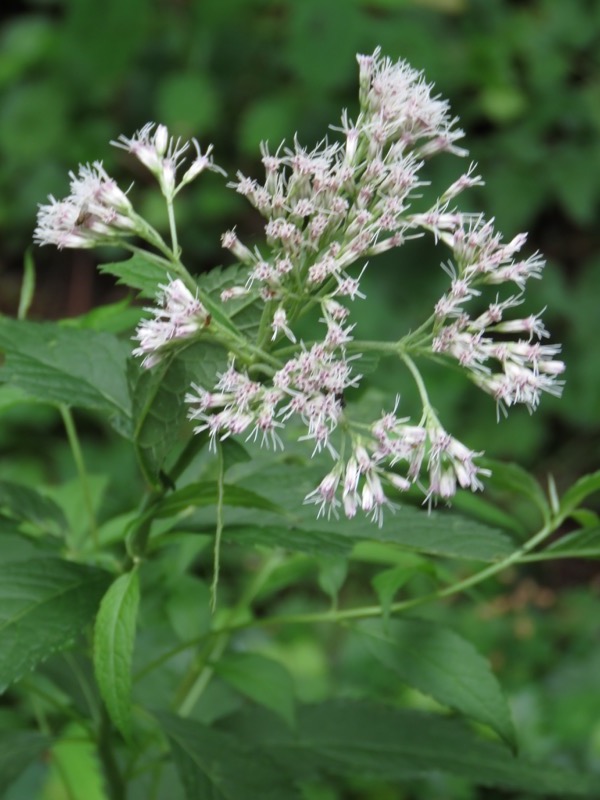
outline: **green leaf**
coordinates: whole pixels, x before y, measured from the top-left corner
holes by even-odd
[[[397,675],[403,681],[435,699],[436,701],[489,726],[516,751],[516,736],[508,705],[497,680],[488,663],[470,643],[454,632],[439,625],[418,619],[405,618],[386,622],[374,620],[361,623],[356,629],[361,639],[373,656]]]
[[[116,726],[127,739],[131,733],[131,688],[132,684],[131,671],[137,617],[140,595],[138,571],[134,570],[116,579],[102,600],[95,624],[94,637],[94,664],[96,679],[110,717]]]
[[[545,764],[539,766],[514,755],[502,744],[483,739],[459,721],[432,714],[387,708],[366,702],[329,701],[322,704],[298,708],[298,728],[293,733],[268,713],[258,709],[231,716],[224,725],[254,746],[258,754],[267,754],[272,761],[297,781],[314,780],[316,776],[331,774],[344,778],[359,776],[362,781],[371,777],[379,786],[383,782],[403,782],[441,772],[459,776],[477,785],[515,790],[546,797],[594,797],[598,779]]]
[[[0,687],[4,688],[22,676],[52,654],[71,646],[78,633],[92,620],[109,580],[107,572],[83,565],[50,558],[39,559],[0,565]]]
[[[166,499],[157,506],[154,516],[162,518],[173,516],[198,507],[216,505],[218,497],[218,486],[216,481],[204,481],[191,484],[170,494]],[[224,484],[223,505],[235,507],[262,509],[270,511],[279,512],[279,508],[272,502],[251,491],[235,485]]]
[[[243,694],[277,714],[289,725],[293,727],[295,720],[295,711],[294,688],[291,676],[288,672],[280,663],[257,654],[249,653],[230,653],[220,659],[215,665],[215,672],[222,678]]]
[[[42,757],[50,746],[50,740],[37,733],[22,731],[14,731],[0,736],[0,795],[4,796],[6,791],[25,769],[37,760],[42,761]]]
[[[0,511],[7,513],[14,519],[32,523],[39,531],[60,537],[64,536],[68,528],[68,522],[61,508],[53,501],[38,492],[33,488],[8,481],[0,481]]]
[[[574,532],[563,536],[544,550],[533,555],[543,558],[596,558],[600,557],[600,527],[595,527]]]
[[[62,327],[54,323],[37,323],[0,318],[0,348],[6,355],[6,361],[0,372],[0,380],[9,381],[34,396],[48,402],[64,403],[69,406],[102,411],[120,434],[127,435],[131,434],[131,404],[126,377],[126,363],[130,348],[110,334],[88,330],[75,330]]]
[[[227,355],[221,347],[205,342],[195,342],[168,356],[156,366],[148,370],[139,368],[133,392],[133,401],[136,448],[141,468],[149,483],[160,488],[159,474],[187,419],[187,408],[182,399],[192,382],[205,386],[213,387],[217,372],[226,369]]]
[[[560,512],[562,516],[568,516],[590,495],[596,492],[600,491],[600,470],[583,477],[570,487],[561,498],[560,507]]]
[[[318,582],[319,586],[330,598],[333,604],[337,603],[339,592],[343,585],[346,579],[348,571],[348,560],[338,557],[321,555],[317,557],[318,575]]]
[[[197,280],[198,285],[203,292],[210,297],[211,304],[210,311],[223,323],[231,328],[231,320],[235,325],[236,329],[250,339],[254,338],[258,331],[264,303],[256,291],[251,291],[247,294],[239,298],[232,299],[223,304],[220,298],[221,292],[225,289],[237,286],[244,286],[247,281],[249,268],[240,264],[234,264],[225,268],[219,267],[213,268],[210,272],[202,273]]]
[[[53,744],[50,753],[50,770],[44,785],[43,798],[63,797],[64,785],[76,787],[78,795],[86,800],[107,800],[107,795],[104,788],[104,777],[99,763],[97,750],[88,730],[82,724],[72,723],[61,731],[60,739]]]
[[[549,518],[550,510],[546,496],[542,488],[535,478],[518,464],[501,462],[486,458],[481,458],[481,465],[491,469],[491,476],[485,480],[489,486],[521,495],[529,499],[539,510],[545,519]]]
[[[373,578],[372,583],[383,609],[383,615],[385,620],[389,619],[390,611],[392,603],[397,592],[413,577],[420,572],[428,572],[435,575],[435,569],[425,561],[421,564],[408,566],[398,566],[380,572]]]
[[[126,285],[139,291],[142,297],[155,298],[160,284],[168,281],[168,268],[152,259],[136,254],[130,258],[122,261],[103,264],[99,266],[99,271],[104,274],[109,274],[118,278],[117,283]]]
[[[24,255],[24,274],[22,282],[17,315],[19,320],[24,320],[26,317],[32,302],[35,290],[35,264],[31,250],[29,247]]]
[[[180,775],[188,800],[207,798],[214,800],[248,800],[253,797],[262,800],[300,800],[300,796],[284,771],[277,768],[265,754],[252,752],[232,736],[207,727],[202,724],[160,712],[157,717],[170,742],[176,766]]]
[[[130,298],[126,297],[116,302],[96,307],[77,317],[61,320],[61,326],[82,329],[89,329],[97,331],[103,331],[113,334],[119,334],[131,331],[138,323],[143,312],[138,306],[132,306]]]

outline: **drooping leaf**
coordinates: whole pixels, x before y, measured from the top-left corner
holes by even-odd
[[[205,342],[197,342],[183,348],[175,354],[165,356],[163,361],[151,369],[141,369],[136,377],[133,393],[134,432],[140,465],[147,480],[154,485],[161,485],[158,476],[167,456],[176,442],[187,416],[187,408],[183,400],[185,393],[190,390],[192,382],[209,387],[214,385],[217,372],[225,369],[227,362],[227,354],[221,347]]]
[[[8,513],[11,518],[31,523],[40,531],[56,536],[64,536],[68,526],[67,520],[61,508],[53,501],[29,486],[22,485],[9,481],[0,481],[0,512]]]
[[[0,318],[0,350],[6,354],[6,360],[0,372],[0,380],[9,381],[39,399],[103,412],[117,431],[125,436],[131,434],[131,404],[126,377],[126,362],[130,347],[108,333],[85,330],[72,330],[51,322],[37,323]]]
[[[392,603],[397,592],[413,577],[420,572],[428,572],[435,573],[434,568],[426,562],[419,564],[414,564],[407,566],[397,566],[380,572],[373,578],[372,583],[377,594],[383,610],[383,615],[386,621],[389,617]]]
[[[81,629],[92,620],[110,578],[105,571],[83,565],[50,558],[38,559],[0,565],[0,687],[4,688],[22,676],[52,654],[70,646]]]
[[[131,733],[131,667],[140,594],[138,571],[134,569],[116,579],[103,598],[96,620],[94,632],[94,666],[97,683],[109,714],[114,724],[127,738]]]
[[[534,764],[524,758],[515,756],[502,744],[484,739],[459,721],[436,714],[387,708],[367,702],[333,700],[316,705],[299,707],[297,728],[293,733],[268,712],[256,709],[232,715],[221,725],[253,746],[258,754],[266,754],[295,781],[313,780],[320,775],[334,775],[343,779],[352,776],[395,784],[439,772],[460,776],[477,785],[507,789],[564,800],[569,797],[595,797],[596,779],[577,772],[563,770],[547,764]]]
[[[257,654],[249,653],[229,653],[218,661],[215,665],[215,670],[218,675],[243,694],[274,712],[293,727],[295,719],[295,710],[294,689],[292,679],[288,672],[280,663]]]
[[[150,258],[145,258],[141,255],[137,254],[123,261],[102,264],[99,268],[100,273],[109,274],[118,278],[117,283],[126,285],[139,291],[142,297],[153,298],[157,295],[159,285],[168,281],[168,268]]]
[[[356,627],[357,633],[371,654],[406,683],[429,695],[438,702],[489,726],[515,750],[516,746],[515,732],[508,705],[499,684],[488,663],[469,642],[448,628],[420,619],[405,618],[391,621],[368,620]]]
[[[0,795],[3,796],[6,791],[25,769],[41,757],[50,746],[50,740],[46,737],[35,732],[19,731],[14,731],[9,733],[3,733],[0,737]]]
[[[248,800],[253,797],[262,800],[300,800],[300,794],[294,787],[286,773],[273,764],[267,755],[245,748],[235,737],[207,727],[201,723],[180,718],[173,715],[161,713],[157,715],[162,728],[168,736],[176,765],[188,799],[210,798],[214,800]]]

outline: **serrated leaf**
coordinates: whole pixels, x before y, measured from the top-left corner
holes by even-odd
[[[33,488],[8,481],[0,481],[0,511],[7,513],[14,519],[28,522],[34,525],[39,531],[56,536],[64,536],[68,528],[68,522],[61,508],[53,501],[38,492]]]
[[[14,731],[0,736],[0,796],[4,794],[11,785],[25,769],[40,758],[50,746],[50,739],[37,733],[24,731]]]
[[[459,721],[433,714],[387,708],[367,702],[328,701],[322,704],[298,708],[298,727],[293,733],[270,714],[258,709],[231,716],[223,725],[255,747],[258,754],[266,754],[295,781],[313,780],[320,775],[334,774],[341,777],[360,776],[361,780],[371,778],[378,782],[401,782],[441,772],[459,776],[477,785],[515,790],[546,797],[593,797],[598,779],[545,764],[533,764],[525,759],[516,757],[502,744],[483,739]]]
[[[126,377],[126,363],[130,348],[110,334],[96,331],[68,329],[54,323],[37,323],[0,318],[0,348],[6,355],[6,361],[0,372],[0,380],[9,381],[35,397],[48,402],[63,403],[69,406],[103,411],[119,434],[127,435],[131,434],[131,403]]]
[[[386,622],[376,620],[367,621],[357,626],[357,633],[371,654],[379,661],[395,673],[401,680],[433,698],[438,702],[491,727],[512,749],[516,750],[516,736],[508,705],[499,684],[488,663],[469,642],[448,628],[423,620],[405,618]]]
[[[203,481],[196,483],[190,484],[172,493],[155,508],[154,516],[158,518],[170,517],[185,511],[200,507],[216,505],[218,498],[218,485],[216,481]],[[235,485],[225,484],[223,488],[223,505],[236,507],[260,509],[277,512],[281,511],[274,503],[251,491]]]
[[[188,799],[210,798],[214,800],[248,800],[253,797],[262,800],[300,800],[300,794],[294,787],[285,772],[277,768],[265,754],[252,752],[232,736],[205,726],[200,723],[161,713],[157,717],[170,742],[175,762]]]
[[[132,683],[131,670],[137,617],[140,595],[138,571],[134,570],[116,579],[103,598],[96,620],[94,632],[94,667],[97,682],[108,712],[113,722],[125,737],[129,737],[131,730],[131,691]]]
[[[96,568],[52,558],[43,558],[0,565],[0,688],[4,688],[34,668],[36,664],[53,654],[70,646],[83,627],[92,620],[109,580],[108,573]]]
[[[167,267],[149,258],[136,254],[130,258],[122,261],[103,264],[99,266],[99,271],[104,274],[109,274],[118,278],[117,283],[138,290],[143,297],[152,298],[156,296],[160,284],[168,281],[168,271]]]
[[[257,703],[269,709],[279,716],[292,727],[295,721],[295,711],[294,688],[292,678],[284,666],[275,661],[254,653],[231,653],[222,657],[215,665],[215,671],[220,677],[242,693]]]
[[[567,516],[573,511],[590,495],[596,492],[600,491],[600,470],[599,470],[580,479],[567,490],[562,497],[560,503],[560,512],[562,516]]]
[[[574,532],[564,536],[536,555],[542,558],[595,558],[600,557],[600,527],[594,527]]]
[[[133,391],[134,436],[140,465],[147,480],[155,486],[160,485],[159,473],[187,418],[187,405],[182,401],[192,382],[211,387],[215,384],[217,372],[224,370],[227,363],[227,354],[221,347],[205,342],[196,342],[166,357],[156,366],[148,370],[142,369],[138,372]]]

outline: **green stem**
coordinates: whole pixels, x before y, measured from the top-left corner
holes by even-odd
[[[178,261],[180,253],[179,249],[176,225],[173,203],[172,199],[167,198],[166,202],[167,206],[169,223],[173,254]]]
[[[232,608],[227,616],[226,624],[217,630],[212,640],[208,642],[185,677],[177,693],[174,705],[179,715],[186,716],[190,714],[214,673],[214,664],[220,657],[224,651],[233,632],[238,628],[249,627],[249,622],[239,623],[239,618],[246,619],[251,604],[264,585],[267,579],[282,561],[283,556],[279,553],[275,553],[266,561],[250,583],[237,604]]]
[[[112,748],[110,724],[106,713],[103,709],[98,739],[98,754],[103,765],[107,786],[111,800],[126,800],[126,787]]]
[[[211,609],[214,614],[217,604],[217,596],[220,567],[220,550],[221,540],[224,524],[223,516],[224,496],[224,465],[223,450],[220,442],[216,442],[217,456],[217,492],[216,515],[216,524],[215,539],[213,555],[213,578],[211,586]]]
[[[99,545],[97,524],[93,504],[87,473],[73,417],[71,411],[67,405],[63,404],[59,404],[59,408],[79,477],[85,507],[88,515],[91,533],[95,549],[97,550]]]
[[[556,520],[546,525],[520,548],[506,558],[485,568],[471,576],[439,590],[420,597],[398,602],[391,605],[389,609],[391,613],[403,612],[422,605],[451,596],[471,588],[511,566],[529,560],[528,553],[547,538],[556,528]],[[231,632],[252,626],[283,626],[291,624],[336,623],[352,620],[363,619],[383,616],[384,610],[381,605],[376,605],[342,610],[329,610],[322,612],[277,616],[226,625],[219,630]]]

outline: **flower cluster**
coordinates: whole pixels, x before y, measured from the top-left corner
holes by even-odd
[[[246,198],[264,219],[264,245],[248,247],[232,229],[222,234],[222,244],[241,265],[220,295],[220,313],[208,313],[219,301],[202,294],[180,260],[172,203],[179,190],[206,169],[223,172],[211,161],[212,146],[203,153],[194,139],[195,156],[180,175],[190,144],[170,137],[164,125],[148,124],[130,138],[122,136],[113,144],[133,154],[157,179],[168,206],[171,248],[133,211],[130,201],[97,163],[72,176],[70,197],[41,207],[35,240],[63,247],[86,247],[131,235],[139,236],[161,253],[150,258],[176,277],[160,287],[157,304],[137,327],[135,353],[151,368],[166,351],[199,336],[223,346],[231,354],[228,368],[210,385],[193,384],[185,397],[195,432],[208,431],[212,442],[241,434],[272,447],[283,447],[283,429],[289,424],[301,425],[300,439],[333,458],[333,467],[305,501],[319,505],[319,513],[353,516],[360,510],[381,524],[384,507],[393,507],[385,491],[403,492],[417,484],[429,503],[451,500],[458,488],[478,491],[487,472],[477,465],[477,454],[449,434],[439,422],[412,356],[457,363],[474,383],[493,397],[502,412],[520,402],[533,412],[543,392],[559,395],[562,388],[560,346],[540,343],[548,335],[539,315],[515,316],[531,278],[540,278],[544,264],[540,254],[519,258],[527,237],[522,233],[506,243],[483,216],[461,212],[452,204],[460,193],[483,182],[472,165],[426,209],[419,195],[426,161],[439,153],[466,154],[455,142],[463,136],[445,101],[435,96],[421,74],[402,61],[395,63],[376,52],[359,56],[359,111],[354,121],[344,112],[332,140],[326,138],[310,151],[295,140],[272,151],[262,144],[263,182],[240,173],[229,186]],[[370,259],[427,232],[451,251],[450,260],[443,264],[450,286],[436,304],[430,319],[397,342],[378,343],[357,341],[350,317],[354,301],[366,299],[361,280]],[[353,419],[347,396],[362,380],[356,367],[366,347],[377,355],[395,356],[416,383],[422,404],[418,425],[396,415],[398,405],[373,423]],[[302,315],[319,309],[325,333],[314,342],[302,341],[297,324]],[[258,332],[249,337],[234,322],[239,299],[259,312]]]

